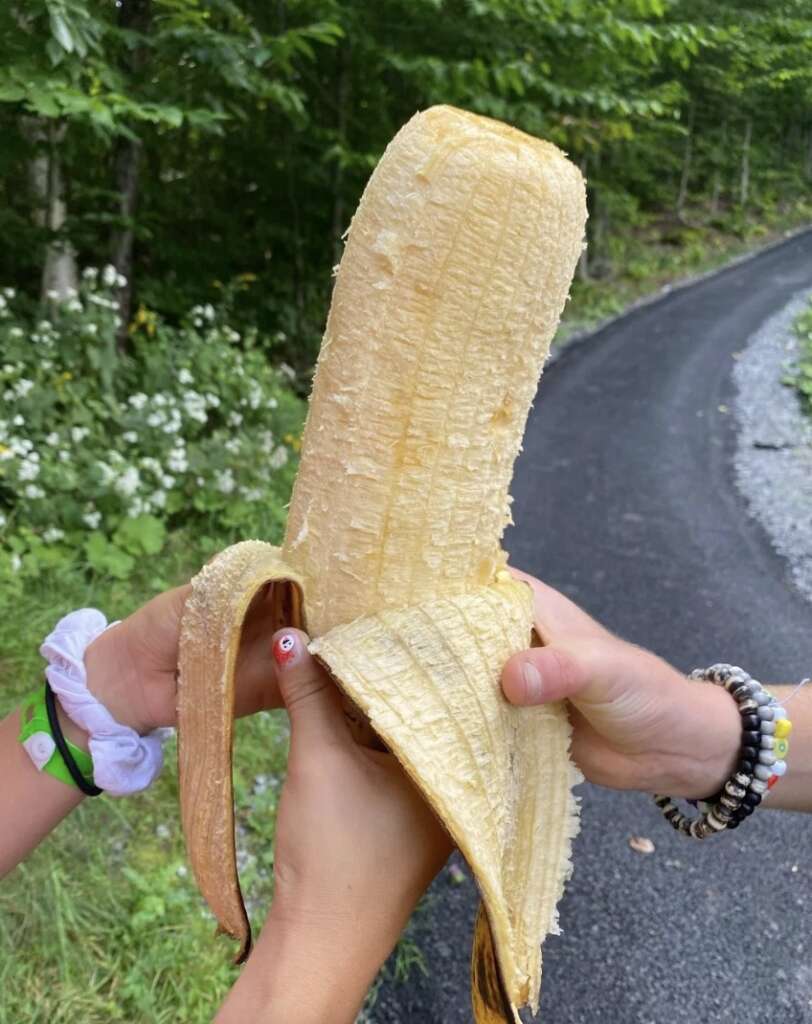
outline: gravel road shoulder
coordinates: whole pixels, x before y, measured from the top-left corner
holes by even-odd
[[[775,548],[788,562],[791,579],[806,598],[812,602],[812,421],[802,412],[796,391],[782,382],[799,355],[799,344],[793,328],[794,322],[812,298],[812,291],[800,292],[781,312],[767,320],[738,355],[733,377],[737,388],[735,408],[739,431],[735,462],[736,481],[752,515],[762,524]]]

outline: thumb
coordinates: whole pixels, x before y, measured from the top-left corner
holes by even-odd
[[[527,650],[513,656],[504,667],[502,675],[502,688],[507,699],[515,705],[528,706],[566,699],[582,704],[602,705],[612,702],[627,687],[635,673],[621,642],[603,642],[598,640],[582,642],[571,647],[553,645]]]
[[[289,628],[277,632],[272,639],[272,652],[276,666],[277,679],[283,701],[290,717],[292,742],[314,745],[348,741],[348,732],[342,711],[340,695],[326,672],[307,650],[307,636],[301,631]]]

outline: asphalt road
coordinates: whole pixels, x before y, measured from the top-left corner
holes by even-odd
[[[685,671],[717,661],[735,661],[763,680],[798,680],[812,664],[812,608],[788,582],[785,562],[773,552],[760,526],[749,518],[731,477],[735,436],[731,372],[734,356],[765,320],[812,283],[812,231],[631,314],[570,349],[545,373],[514,480],[516,526],[507,539],[513,562],[565,591],[615,631],[660,653]],[[540,1021],[552,1024],[708,1024],[776,1019],[785,1024],[812,1023],[812,816],[759,812],[735,833],[700,845],[671,832],[647,797],[582,786],[582,830],[574,849],[575,872],[561,906],[562,935],[547,941]],[[457,885],[447,870],[435,885],[414,933],[427,958],[429,975],[384,987],[370,1016],[374,1024],[469,1024],[468,959],[476,895],[470,879]],[[631,834],[652,837],[657,851],[645,857],[627,845]]]

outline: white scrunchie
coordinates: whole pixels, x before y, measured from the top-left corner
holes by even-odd
[[[89,745],[94,767],[93,775],[96,786],[113,796],[129,795],[147,788],[159,774],[164,761],[160,736],[154,732],[142,738],[133,728],[119,724],[87,688],[84,651],[108,626],[105,616],[99,610],[86,608],[75,611],[62,618],[40,648],[40,653],[50,663],[44,673],[67,716],[89,735]]]

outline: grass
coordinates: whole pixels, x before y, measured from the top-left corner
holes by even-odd
[[[562,345],[575,335],[592,329],[608,318],[617,315],[636,301],[682,279],[716,269],[738,256],[782,237],[785,232],[812,223],[812,204],[802,199],[791,205],[761,210],[746,220],[733,211],[721,217],[713,217],[701,207],[686,212],[684,224],[670,220],[649,220],[614,236],[610,261],[599,269],[594,278],[584,280],[577,276],[554,344]]]
[[[207,1022],[237,975],[230,963],[231,943],[214,938],[215,925],[188,872],[178,817],[175,741],[167,742],[164,774],[150,791],[132,799],[86,801],[0,887],[0,1024],[80,1024]],[[63,612],[90,602],[121,617],[155,591],[155,585],[178,582],[188,577],[189,553],[176,549],[162,566],[160,581],[148,571],[125,582],[69,576],[41,581],[5,610],[0,627],[0,713],[13,709],[18,698],[39,683],[42,669],[36,646]],[[286,759],[288,732],[285,713],[275,711],[236,723],[235,785],[242,878],[255,926],[259,926],[272,893],[273,839],[276,810]]]

